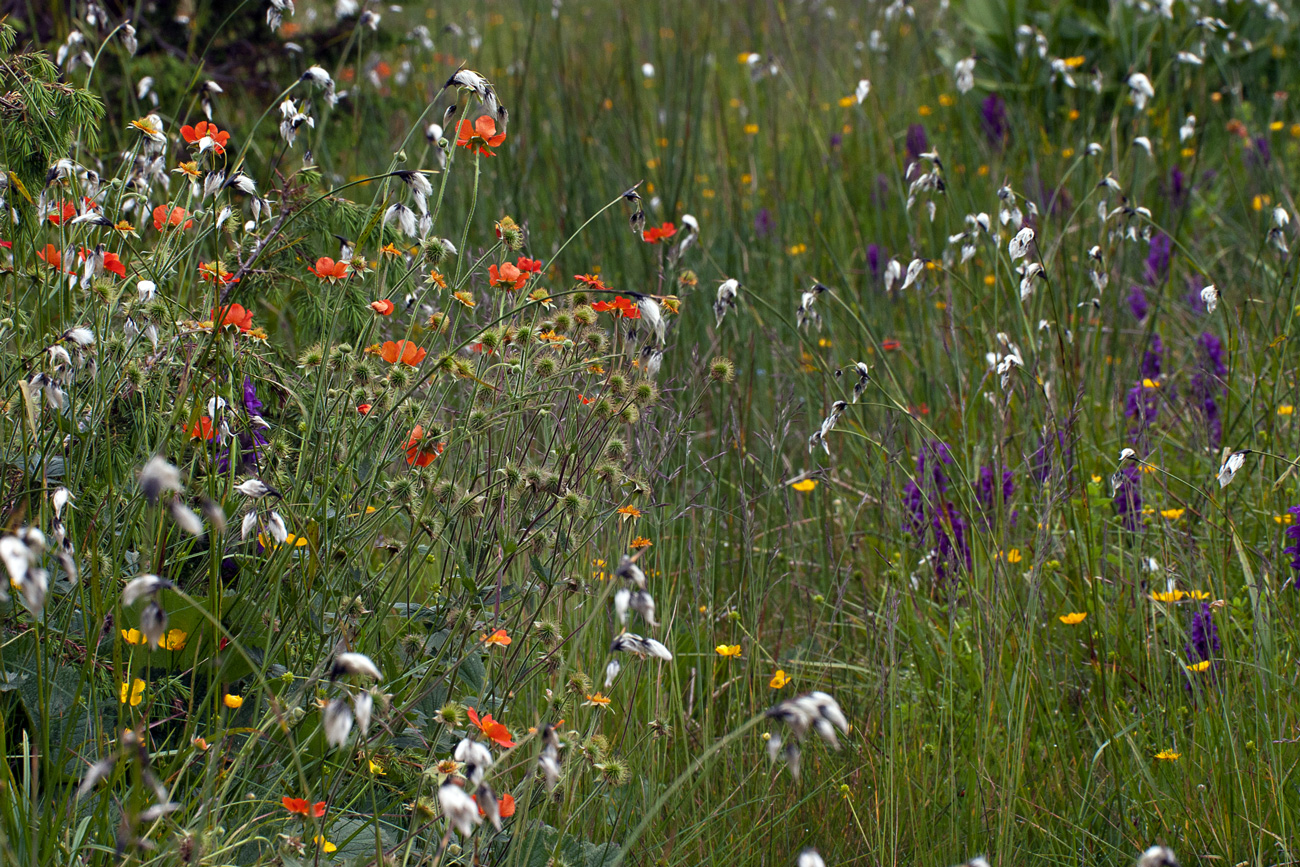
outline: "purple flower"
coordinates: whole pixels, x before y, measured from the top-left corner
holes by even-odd
[[[1226,376],[1227,370],[1223,355],[1223,349],[1222,342],[1213,334],[1207,332],[1198,337],[1197,344],[1204,353],[1209,369],[1213,371],[1214,375],[1221,378]]]
[[[1150,345],[1144,352],[1140,368],[1140,378],[1158,379],[1161,374],[1162,359],[1164,350],[1162,341],[1159,334],[1153,334]]]
[[[1204,332],[1197,340],[1200,357],[1196,370],[1191,379],[1191,399],[1205,422],[1210,445],[1215,448],[1219,446],[1222,436],[1222,421],[1216,398],[1226,390],[1225,378],[1227,370],[1221,341],[1212,334]]]
[[[935,571],[940,580],[947,576],[949,566],[955,563],[969,571],[972,567],[972,559],[968,536],[967,527],[960,513],[952,504],[948,503],[936,513],[932,521],[936,542]]]
[[[1201,290],[1206,285],[1199,275],[1192,275],[1187,278],[1188,291],[1184,297],[1184,302],[1191,308],[1192,312],[1198,315],[1205,315],[1207,311],[1205,304],[1200,295]]]
[[[981,507],[987,511],[993,511],[995,504],[995,473],[992,467],[985,465],[980,467],[980,473],[976,488],[976,498]],[[1001,499],[1003,503],[1009,500],[1014,492],[1014,476],[1009,470],[1004,470],[1002,474],[1001,489]]]
[[[1029,470],[1031,479],[1037,484],[1042,485],[1048,478],[1051,466],[1051,452],[1050,439],[1045,436],[1040,436],[1038,449],[1029,456]],[[1063,465],[1068,476],[1072,468],[1072,451],[1069,447],[1067,439],[1064,431],[1058,430],[1056,438],[1061,449]]]
[[[832,149],[838,149],[842,144],[842,135],[839,133],[834,133],[829,140],[829,144]]]
[[[918,123],[910,126],[906,138],[906,148],[911,161],[919,160],[921,154],[929,151],[929,145],[925,127]]]
[[[1139,321],[1143,320],[1146,316],[1149,308],[1145,293],[1142,287],[1135,284],[1130,289],[1127,300],[1132,315]]]
[[[774,227],[774,219],[771,212],[768,208],[764,207],[759,210],[755,216],[754,221],[754,228],[756,235],[760,238],[766,238],[770,233]]]
[[[244,381],[243,396],[244,405],[246,410],[250,416],[261,416],[264,406],[258,398],[255,386],[250,377],[246,376]]]
[[[873,243],[867,246],[866,255],[867,263],[872,275],[873,280],[878,280],[880,276],[881,250],[878,244]]]
[[[1189,192],[1184,173],[1176,166],[1171,170],[1166,191],[1171,206],[1175,209],[1181,208],[1186,201]]]
[[[1263,136],[1259,136],[1254,139],[1254,147],[1252,151],[1248,151],[1248,155],[1259,167],[1267,167],[1271,162],[1271,146],[1269,140]]]
[[[914,481],[909,481],[904,489],[904,507],[908,515],[908,527],[913,535],[919,538],[926,525],[923,496],[921,489]]]
[[[1192,619],[1186,651],[1188,658],[1197,662],[1210,660],[1221,651],[1221,645],[1210,607],[1207,603],[1203,603],[1200,609],[1194,612]]]
[[[1004,146],[1008,130],[1007,121],[1006,103],[1000,95],[994,93],[985,98],[981,105],[983,130],[990,145],[996,149],[1000,149]]]
[[[1126,418],[1136,421],[1137,427],[1134,432],[1145,431],[1158,414],[1159,407],[1156,388],[1148,388],[1140,382],[1134,385],[1126,394],[1125,403],[1125,414]]]
[[[1146,263],[1146,279],[1149,284],[1156,285],[1163,282],[1168,277],[1172,248],[1172,241],[1164,232],[1158,232],[1151,237],[1149,244],[1149,251]]]
[[[873,204],[877,207],[882,207],[889,201],[891,190],[891,182],[889,177],[882,172],[877,174],[875,187],[873,191]]]
[[[1114,510],[1125,528],[1131,531],[1138,530],[1142,507],[1140,484],[1141,473],[1137,463],[1125,462],[1124,466],[1117,472],[1112,503]]]
[[[1292,517],[1292,522],[1284,532],[1284,537],[1292,543],[1283,549],[1283,553],[1291,555],[1290,566],[1296,573],[1293,586],[1300,591],[1300,505],[1291,507],[1287,510]]]

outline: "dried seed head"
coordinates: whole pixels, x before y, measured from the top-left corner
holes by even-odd
[[[735,368],[734,364],[730,359],[723,357],[716,357],[710,362],[709,371],[709,376],[713,381],[723,383],[729,383],[733,381],[735,377]]]

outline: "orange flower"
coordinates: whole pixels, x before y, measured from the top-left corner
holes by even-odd
[[[359,414],[363,415],[367,415],[370,411],[372,407],[371,404],[364,403],[357,406],[357,410]]]
[[[227,285],[233,282],[238,282],[236,278],[229,272],[224,267],[220,261],[216,261],[209,263],[200,263],[199,269],[201,279],[207,282],[213,282],[222,285]]]
[[[326,802],[322,801],[311,804],[304,798],[292,798],[285,795],[282,799],[282,806],[292,814],[296,814],[304,817],[312,816],[318,818],[325,816]]]
[[[196,420],[193,426],[187,430],[191,439],[213,440],[217,435],[217,431],[214,426],[211,418],[207,416],[203,416]]]
[[[394,312],[395,304],[391,300],[385,299],[373,301],[369,306],[379,315],[384,316],[389,316]]]
[[[532,274],[541,272],[543,264],[540,260],[531,259],[527,257],[521,257],[517,260],[516,265],[521,272]]]
[[[472,723],[481,730],[484,735],[500,746],[510,749],[516,745],[511,739],[511,734],[503,724],[493,719],[490,714],[485,714],[480,721],[478,713],[473,707],[468,707],[467,713]]]
[[[591,403],[595,398],[589,398],[579,393],[578,397],[582,404],[587,405]]]
[[[117,254],[110,252],[104,252],[103,266],[105,270],[116,275],[120,278],[125,278],[126,274],[124,265],[121,261]],[[83,248],[79,252],[79,257],[84,262],[91,252]]]
[[[484,636],[482,640],[485,644],[505,647],[512,643],[512,639],[505,629],[498,629],[490,635]]]
[[[308,270],[322,280],[334,281],[347,277],[348,263],[344,261],[336,261],[328,257],[320,257],[314,267],[310,266]]]
[[[228,326],[233,326],[243,333],[249,332],[252,327],[252,311],[238,304],[232,304],[226,307],[213,308],[212,319],[214,327],[221,328]]]
[[[612,302],[599,301],[592,304],[592,309],[599,312],[615,311],[616,316],[620,315],[627,319],[637,319],[641,317],[640,309],[634,301],[616,295]]]
[[[639,549],[651,546],[653,544],[651,540],[642,536],[638,536],[629,543],[629,546],[634,549]]]
[[[653,244],[657,242],[671,237],[676,234],[677,230],[674,224],[670,222],[665,222],[661,226],[649,228],[643,231],[642,235],[644,241]]]
[[[157,205],[153,211],[153,221],[156,230],[162,231],[164,226],[179,227],[186,229],[192,228],[193,220],[189,219],[185,209],[178,207],[174,207],[169,210],[165,205]]]
[[[44,250],[38,250],[35,255],[49,267],[56,270],[62,270],[62,254],[60,250],[52,244],[47,244]],[[70,268],[67,273],[74,273],[74,270]]]
[[[620,508],[616,511],[622,516],[621,520],[625,521],[629,519],[636,519],[642,517],[643,513],[634,505],[630,505]]]
[[[499,147],[504,141],[507,135],[503,132],[497,133],[494,119],[486,115],[482,115],[472,123],[467,119],[461,121],[458,128],[458,137],[457,144],[483,156],[491,157],[496,155],[488,148]]]
[[[223,154],[231,133],[221,131],[216,125],[204,120],[194,126],[183,125],[180,131],[185,142],[189,144],[195,144],[205,137],[210,138],[213,142],[213,149],[218,154]]]
[[[495,265],[489,265],[489,277],[492,286],[509,290],[518,290],[528,281],[529,274],[522,272],[515,264],[505,263],[499,267]]]
[[[427,355],[427,350],[416,346],[413,342],[403,340],[395,342],[386,340],[382,345],[371,346],[367,351],[377,354],[385,361],[391,364],[403,363],[409,366],[414,366],[420,363]]]
[[[515,800],[512,795],[508,793],[501,794],[498,804],[499,814],[501,818],[509,818],[514,815],[516,808]],[[480,805],[479,810],[479,815],[486,815]],[[477,799],[475,795],[475,801],[477,805]]]
[[[605,286],[601,281],[599,277],[586,274],[581,275],[574,275],[574,279],[585,284],[589,287],[596,290],[609,291],[609,287]]]
[[[63,201],[55,205],[55,210],[47,216],[51,223],[57,226],[77,216],[77,209],[74,203],[67,201]]]
[[[445,447],[445,443],[439,443],[426,445],[423,443],[424,437],[424,431],[421,425],[416,425],[412,431],[405,448],[407,461],[409,465],[424,467],[429,465],[436,457],[442,453]]]
[[[882,341],[881,346],[882,350],[887,351],[893,351],[898,349],[901,347],[901,343],[897,340],[892,338],[888,338]]]

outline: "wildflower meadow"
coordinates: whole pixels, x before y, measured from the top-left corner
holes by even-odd
[[[498,865],[502,867],[1192,865],[1263,867],[1300,863],[1300,205],[1300,8],[1280,0],[771,0],[500,0],[382,3],[371,0],[8,0],[0,10],[0,563],[0,863],[7,865]]]

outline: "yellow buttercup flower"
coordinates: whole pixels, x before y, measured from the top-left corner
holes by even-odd
[[[1181,508],[1173,508],[1171,509],[1160,510],[1160,516],[1169,520],[1177,520],[1181,518],[1185,512],[1185,509]]]
[[[1277,414],[1280,416],[1291,416],[1294,412],[1294,405],[1280,405],[1277,409]]]
[[[1018,563],[1023,559],[1019,549],[1011,549],[1006,554],[1006,558],[1007,562],[1013,564]]]
[[[1154,601],[1168,603],[1179,602],[1188,595],[1184,591],[1175,589],[1175,590],[1164,592],[1152,592],[1151,597]]]
[[[370,774],[377,776],[385,776],[387,771],[378,763],[372,759],[368,759],[368,766]]]
[[[1185,667],[1188,671],[1197,672],[1203,672],[1210,668],[1211,663],[1210,660],[1204,660],[1197,663],[1186,665]]]
[[[778,669],[770,680],[769,685],[772,689],[781,689],[793,679],[785,673],[783,669]]]
[[[137,629],[132,628],[128,630],[120,630],[122,637],[128,644],[139,645],[146,643],[146,640],[141,632]]]
[[[732,645],[720,644],[715,648],[715,652],[720,656],[725,658],[732,657],[739,657],[741,652],[741,645]]]
[[[1175,761],[1180,758],[1181,754],[1169,749],[1164,749],[1155,755],[1155,759],[1163,761]]]
[[[244,699],[242,696],[230,694],[226,694],[223,698],[223,703],[227,708],[234,709],[240,708],[244,704]]]
[[[798,481],[791,483],[791,487],[795,490],[801,492],[809,492],[817,488],[818,480],[814,479],[803,479]]]
[[[315,844],[319,846],[324,853],[332,853],[337,851],[337,846],[333,843],[326,840],[324,836],[318,835],[314,839]]]
[[[160,648],[171,651],[179,651],[185,648],[188,636],[185,631],[178,629],[172,629],[165,634],[160,641]]]
[[[146,682],[142,679],[136,678],[133,683],[123,682],[120,686],[120,702],[125,704],[128,703],[133,707],[137,706],[141,703],[146,686]]]
[[[1082,622],[1087,616],[1087,612],[1072,612],[1062,615],[1058,618],[1061,622],[1067,625],[1076,625]]]

